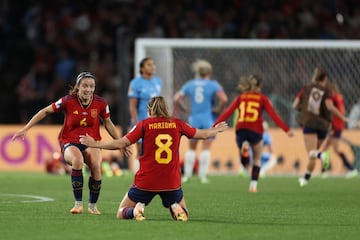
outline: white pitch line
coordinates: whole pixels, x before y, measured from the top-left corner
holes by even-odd
[[[26,203],[41,202],[45,202],[54,201],[54,199],[45,197],[32,195],[16,194],[0,194],[0,196],[9,196],[18,197],[31,198],[36,200],[25,200],[19,202]]]

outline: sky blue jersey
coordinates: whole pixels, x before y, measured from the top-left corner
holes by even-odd
[[[200,129],[207,128],[211,127],[215,119],[213,117],[212,110],[215,96],[217,92],[223,90],[219,83],[215,80],[199,79],[192,79],[183,85],[181,92],[182,95],[189,97],[190,101],[191,112],[188,119],[189,124]]]
[[[138,121],[140,121],[148,117],[147,112],[147,106],[149,99],[156,96],[160,96],[162,87],[162,81],[159,77],[155,76],[153,76],[150,80],[146,79],[141,76],[140,76],[131,80],[129,87],[128,94],[128,98],[137,98],[138,100],[137,112],[138,114]]]

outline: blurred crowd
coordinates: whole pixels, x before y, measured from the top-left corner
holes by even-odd
[[[129,39],[132,53],[134,40],[139,37],[158,38],[221,38],[244,39],[360,39],[360,5],[358,0],[295,0],[291,1],[281,0],[229,0],[225,1],[213,0],[99,0],[25,0],[19,1],[1,0],[0,5],[0,75],[2,86],[0,90],[0,123],[25,123],[37,110],[67,93],[78,71],[89,70],[102,80],[97,82],[97,93],[107,98],[112,109],[115,124],[120,121],[117,114],[119,99],[116,88],[127,86],[130,79],[120,79],[117,63],[118,35],[119,30],[127,34],[120,36]],[[59,120],[49,118],[48,123],[60,123],[61,115]]]

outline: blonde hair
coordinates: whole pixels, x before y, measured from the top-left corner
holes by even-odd
[[[167,105],[165,100],[163,96],[159,96],[155,97],[152,97],[148,102],[148,111],[150,116],[162,117],[169,118],[171,117],[169,113]]]
[[[261,85],[261,79],[259,76],[255,75],[251,75],[249,76],[241,76],[238,83],[237,88],[239,91],[243,92],[247,92],[259,90],[259,89]]]
[[[212,74],[212,66],[208,61],[199,59],[200,60],[196,60],[192,65],[193,71],[195,72],[195,76],[198,77],[203,77],[208,76]]]

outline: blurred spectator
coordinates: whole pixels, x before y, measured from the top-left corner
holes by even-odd
[[[34,96],[44,102],[44,94],[48,94],[47,98],[54,99],[53,95],[61,95],[62,85],[68,83],[68,77],[75,71],[91,70],[106,84],[99,86],[99,94],[104,95],[118,86],[113,79],[119,76],[118,68],[108,71],[108,66],[115,66],[117,59],[117,30],[121,28],[126,30],[131,47],[136,37],[187,38],[230,38],[295,39],[359,39],[360,6],[353,0],[338,1],[334,0],[322,1],[239,1],[195,0],[151,1],[122,1],[108,0],[100,1],[90,0],[74,1],[54,0],[50,2],[34,0],[13,1],[3,0],[0,5],[0,76],[3,84],[2,99],[12,98],[17,88],[24,88],[24,76],[32,77]],[[0,122],[25,122],[24,112],[16,118],[10,116],[17,114],[17,105],[1,106],[1,111],[9,113],[0,118]],[[21,99],[19,103],[22,109],[25,100]],[[97,71],[91,69],[97,64]],[[34,67],[41,61],[43,65]],[[103,76],[96,71],[103,72]]]

